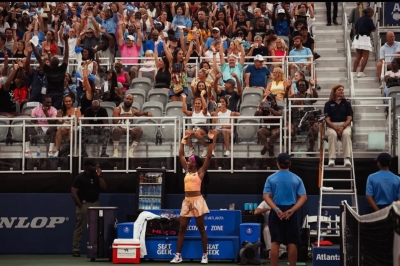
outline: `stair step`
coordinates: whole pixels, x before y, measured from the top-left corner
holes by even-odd
[[[335,195],[355,195],[356,192],[352,190],[342,190],[344,189],[340,190],[336,189],[335,190],[327,191],[324,190],[323,192],[324,194]]]
[[[321,206],[321,209],[340,209],[340,206]]]
[[[346,167],[342,165],[336,165],[332,167],[327,165],[324,165],[324,170],[331,171],[351,171],[352,168],[350,167]]]
[[[354,180],[352,179],[325,179],[325,178],[321,181],[324,182],[343,182],[341,181],[346,182],[354,182]]]

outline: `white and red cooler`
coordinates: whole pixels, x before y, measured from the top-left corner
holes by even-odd
[[[113,250],[113,258],[112,260],[114,264],[131,263],[135,264],[139,264],[140,262],[140,243],[138,239],[115,239],[112,246]]]

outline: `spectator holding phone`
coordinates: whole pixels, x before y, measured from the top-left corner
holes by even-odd
[[[266,125],[260,127],[257,133],[259,139],[264,146],[261,151],[261,155],[263,155],[268,151],[270,157],[274,156],[274,149],[273,145],[275,141],[279,139],[281,129],[280,129],[279,125],[273,125],[268,128]],[[254,116],[282,116],[282,109],[277,104],[276,99],[274,94],[269,94],[263,99],[255,113]],[[264,118],[263,121],[265,123],[270,123],[277,124],[280,122],[279,119],[269,118]],[[269,140],[267,139],[269,136]]]

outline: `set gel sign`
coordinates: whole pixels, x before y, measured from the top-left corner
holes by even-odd
[[[34,229],[43,228],[55,228],[57,224],[58,225],[63,224],[64,222],[69,220],[68,217],[35,217],[31,219],[27,217],[0,217],[0,228],[9,228],[7,229],[15,228],[36,228]]]

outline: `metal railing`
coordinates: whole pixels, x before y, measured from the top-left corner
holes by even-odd
[[[388,107],[388,112],[387,127],[386,132],[388,139],[388,145],[389,149],[384,151],[390,153],[391,153],[392,137],[391,139],[392,131],[391,111],[392,109],[392,97],[365,97],[359,98],[347,98],[354,103],[356,100],[361,101],[375,101],[388,100],[387,104],[382,103],[378,103],[374,104],[366,103],[352,104],[352,108],[363,107]],[[292,98],[288,100],[289,104],[285,106],[285,113],[288,113],[288,124],[292,125],[293,123],[292,112],[288,112],[288,110],[292,110],[294,108],[312,108],[321,109],[323,114],[323,109],[325,104],[328,100],[328,98]],[[289,145],[288,147],[289,154],[295,154],[293,155],[302,154],[318,154],[318,151],[312,152],[296,151],[292,151],[292,137],[290,133],[288,136],[285,136]],[[297,101],[318,101],[311,105],[297,105],[292,102]],[[353,153],[366,154],[376,154],[376,151],[366,151],[353,151]],[[359,122],[355,120],[355,116],[353,116],[353,123]],[[374,132],[376,130],[372,128],[370,132]],[[353,125],[353,129],[358,126]],[[353,147],[355,143],[353,140]],[[362,133],[368,133],[367,131]],[[381,120],[380,118],[376,120]]]
[[[247,122],[245,123],[241,123],[236,120],[241,120],[245,119],[258,121],[265,118],[272,118],[269,116],[232,116],[229,123],[231,131],[230,138],[230,161],[231,165],[230,169],[208,170],[210,172],[216,172],[214,171],[223,172],[232,172],[230,173],[239,172],[244,172],[242,171],[251,172],[274,172],[274,170],[240,170],[234,169],[234,147],[235,143],[234,139],[237,128],[234,127],[242,125],[249,126],[260,127],[260,125],[267,127],[275,126],[279,126],[281,129],[283,125],[283,116],[274,116],[274,119],[279,119],[279,123],[262,123],[258,122],[252,123]],[[211,128],[218,128],[217,126],[219,125],[224,126],[229,125],[225,123],[205,123],[199,124],[187,123],[186,120],[191,120],[191,117],[183,117],[183,130],[187,127],[201,126],[205,126]],[[280,133],[279,140],[279,153],[281,153],[283,148],[282,143],[282,137]],[[257,136],[254,136],[254,144],[256,144]],[[213,118],[218,120],[218,117],[210,117],[209,119]],[[226,119],[228,118],[222,117],[219,119]],[[215,138],[219,137],[216,134],[214,137]],[[211,143],[208,145],[212,145]]]

